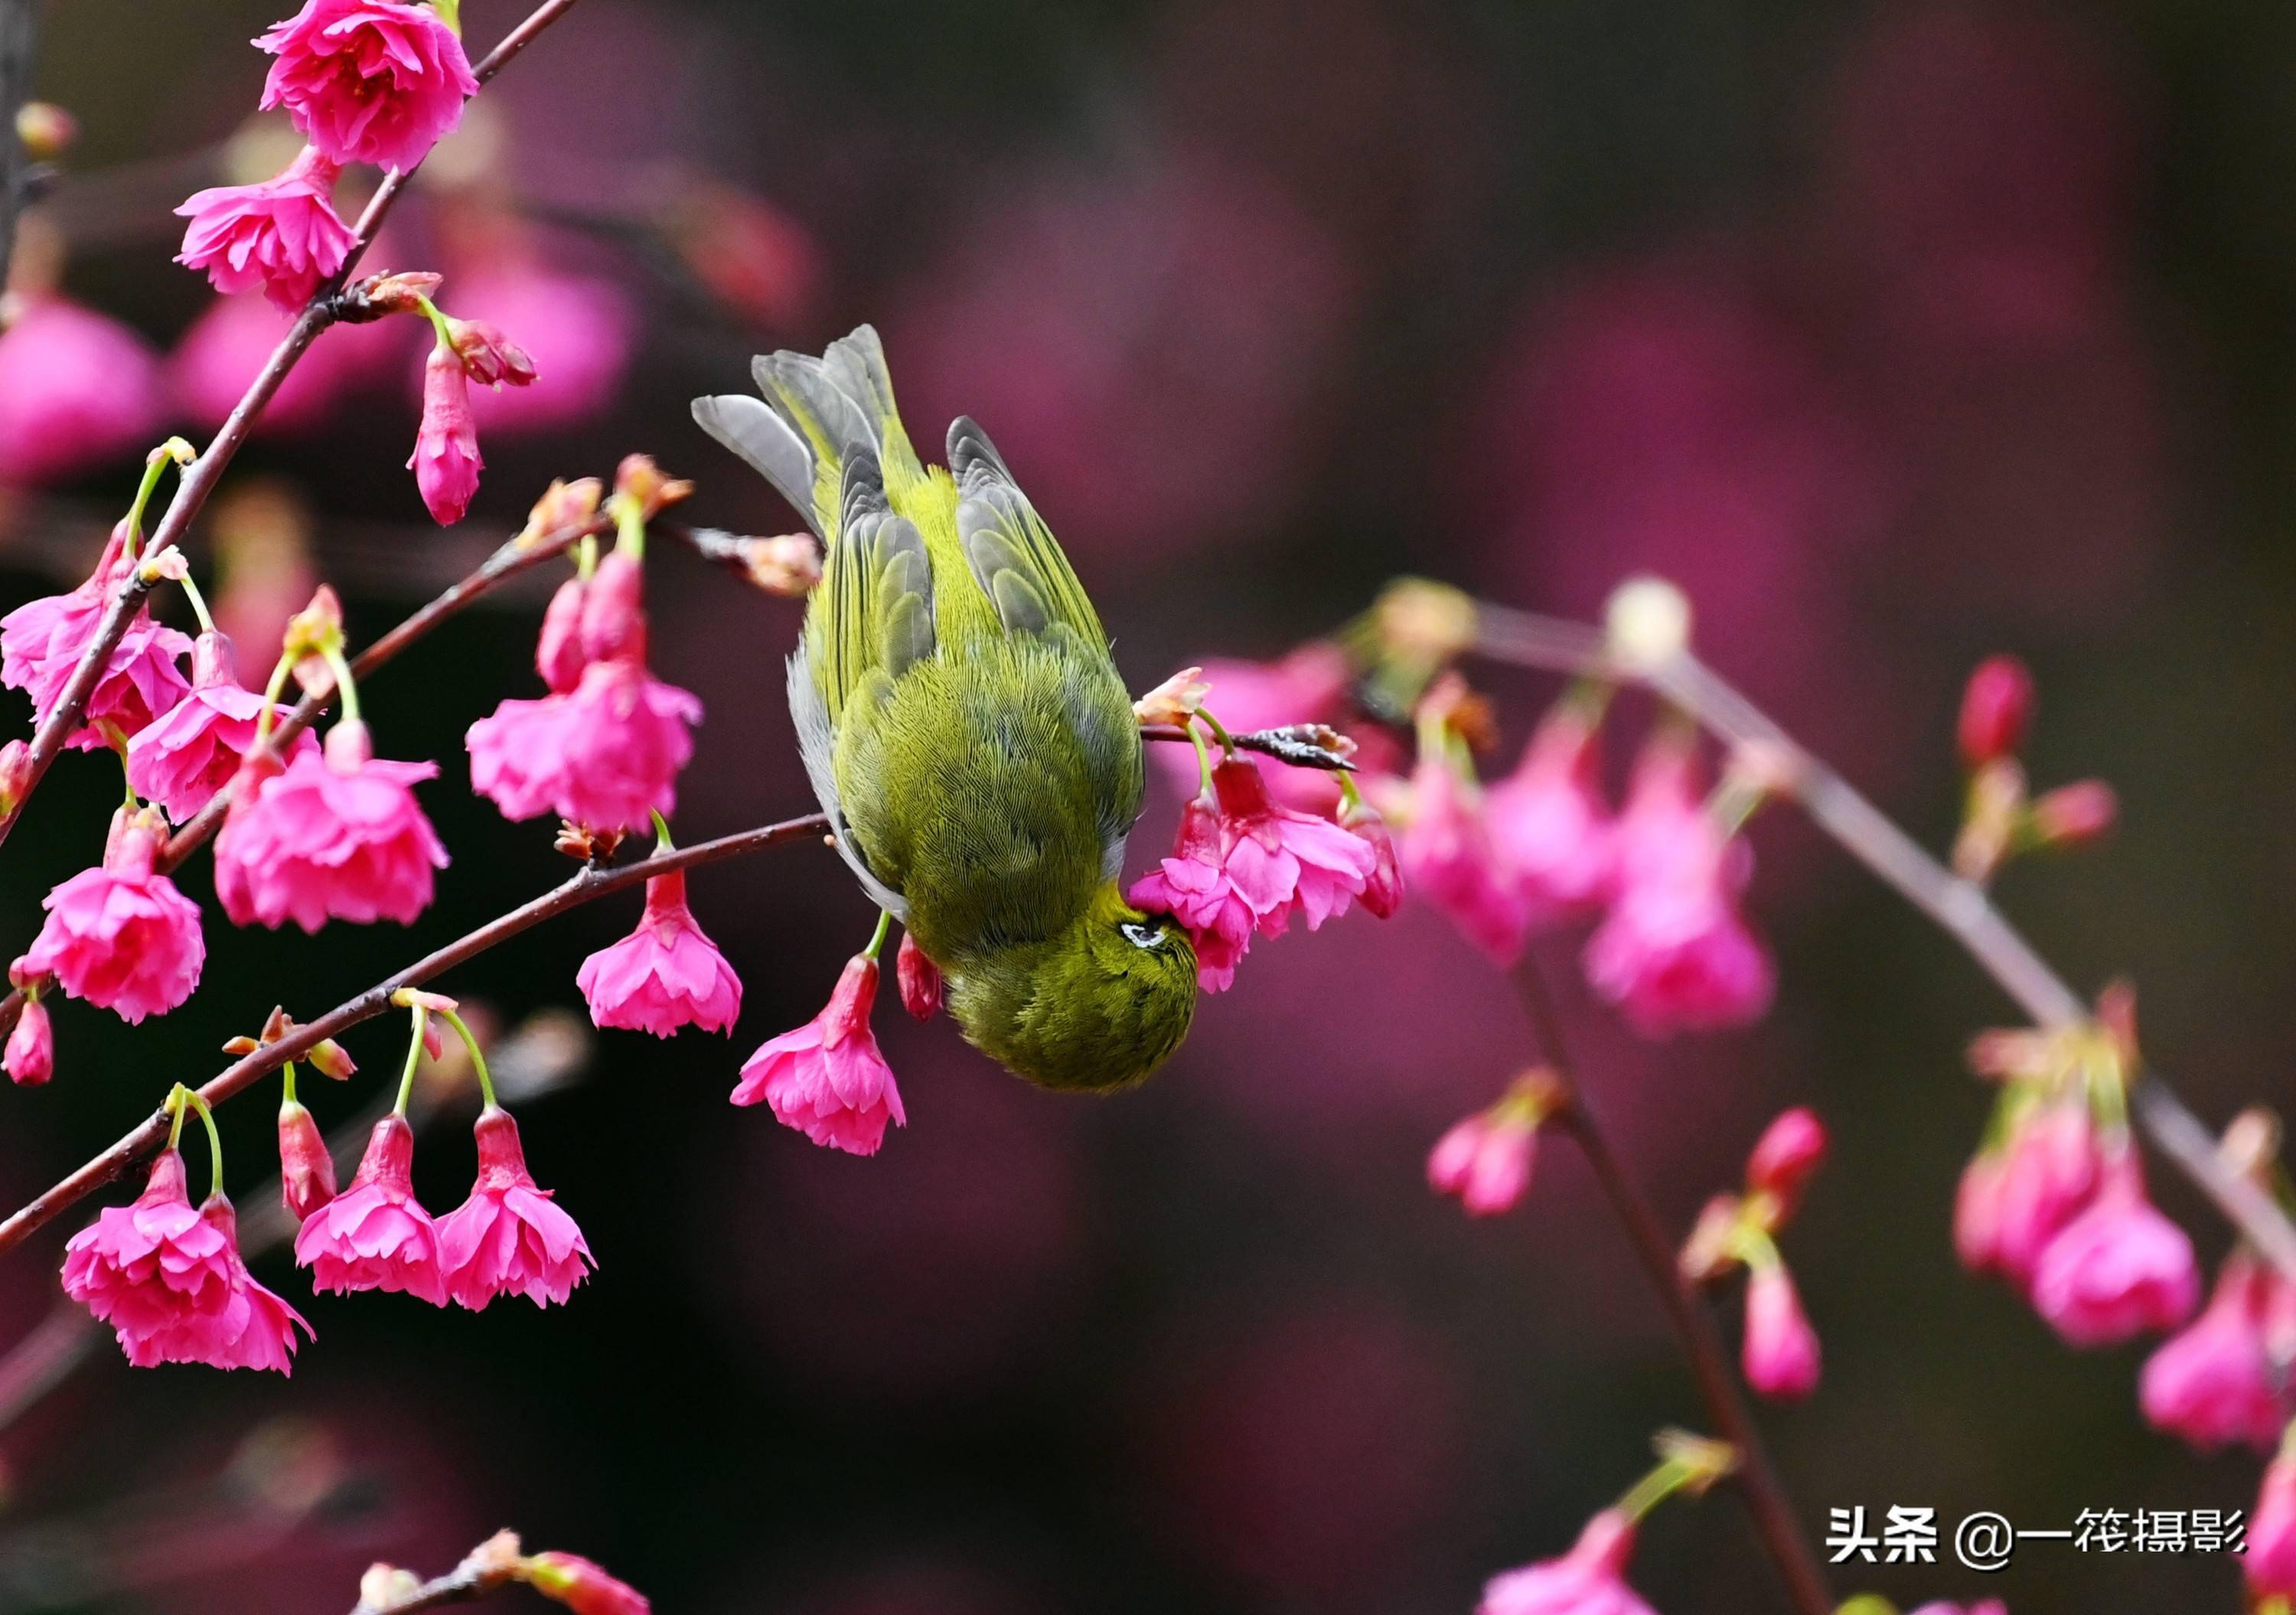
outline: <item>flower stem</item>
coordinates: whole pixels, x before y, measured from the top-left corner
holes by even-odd
[[[283,1103],[286,1104],[298,1103],[296,1086],[297,1072],[295,1061],[291,1060],[284,1062],[283,1068]]]
[[[258,716],[255,747],[259,750],[268,743],[282,694],[296,659],[283,652],[275,663],[266,686],[262,709]]]
[[[361,722],[361,712],[352,670],[339,644],[324,647],[321,653],[333,676],[341,699],[342,720],[353,723]]]
[[[675,850],[668,823],[660,810],[655,809],[652,811],[652,821],[657,834],[656,855]]]
[[[488,1109],[498,1108],[484,1054],[478,1040],[459,1012],[452,1008],[437,1011],[460,1037],[472,1061],[480,1086],[483,1103]]]
[[[645,542],[644,509],[640,500],[622,495],[615,499],[613,511],[617,529],[617,548],[627,552],[635,561],[644,562]]]
[[[201,592],[193,579],[187,574],[178,581],[193,611],[201,631],[209,635],[216,632],[216,625]]]
[[[862,952],[862,956],[875,962],[889,933],[892,918],[890,910],[882,910],[871,940]]]
[[[126,534],[123,554],[129,562],[136,559],[142,537],[143,520],[162,475],[172,461],[164,448],[153,450],[148,457],[137,491],[124,521]]]
[[[447,318],[430,299],[418,293],[416,299],[422,311],[430,322],[436,333],[437,346],[455,351]]]
[[[169,1120],[166,1148],[173,1152],[178,1148],[185,1110],[185,1104],[190,1090],[179,1082],[171,1090],[167,1101],[166,1107]]]
[[[224,1193],[224,1176],[219,1130],[209,1103],[195,1090],[184,1086],[182,1090],[187,1106],[196,1108],[201,1118],[210,1147],[211,1165],[211,1195],[220,1196]]]
[[[412,1005],[412,1033],[410,1045],[394,1107],[394,1113],[404,1118],[409,1105],[414,1082],[423,1050],[428,1011],[419,1003]]]
[[[1209,750],[1201,730],[1194,724],[1187,726],[1186,732],[1194,747],[1200,768],[1200,793],[1210,797],[1214,791],[1211,776],[1211,766]]]

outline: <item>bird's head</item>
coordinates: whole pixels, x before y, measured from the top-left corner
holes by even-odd
[[[960,963],[950,977],[950,1009],[972,1043],[1020,1075],[1047,1087],[1111,1092],[1144,1079],[1179,1045],[1190,1026],[1197,993],[1197,961],[1187,933],[1168,916],[1145,914],[1125,901],[1114,881],[1109,881],[1069,927],[1047,940],[996,951]]]

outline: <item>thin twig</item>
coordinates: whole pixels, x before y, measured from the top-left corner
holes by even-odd
[[[827,820],[818,813],[732,834],[619,866],[589,865],[556,888],[410,964],[283,1037],[247,1054],[198,1090],[210,1106],[219,1105],[291,1060],[301,1059],[316,1044],[389,1010],[394,991],[426,982],[532,927],[578,906],[653,877],[827,833]],[[6,1253],[64,1209],[97,1189],[165,1142],[171,1116],[161,1109],[74,1172],[0,1222],[0,1254]]]
[[[472,1550],[451,1572],[419,1583],[408,1573],[381,1563],[372,1568],[362,1580],[361,1597],[350,1615],[404,1615],[447,1604],[477,1601],[524,1574],[521,1543],[516,1534],[504,1530]]]
[[[336,299],[351,278],[412,171],[392,170],[370,200],[355,227],[353,244],[339,271],[317,289],[201,456],[185,469],[171,502],[152,535],[146,553],[157,553],[180,543],[246,439],[256,419],[312,342],[337,318]],[[20,791],[0,820],[0,841],[4,841],[48,767],[78,724],[86,704],[150,586],[133,575],[123,584],[68,682],[61,699],[34,734]],[[492,77],[542,30],[570,9],[574,0],[546,0],[472,70],[481,82]]]
[[[1700,1297],[1683,1275],[1659,1214],[1626,1169],[1593,1109],[1564,1044],[1559,1020],[1536,963],[1527,952],[1515,972],[1516,984],[1545,1063],[1566,1097],[1554,1121],[1570,1135],[1587,1160],[1667,1316],[1716,1431],[1736,1450],[1740,1463],[1733,1477],[1747,1504],[1753,1523],[1800,1615],[1829,1615],[1833,1598],[1729,1366],[1727,1353]]]
[[[613,523],[611,514],[602,514],[552,532],[529,544],[514,538],[499,546],[485,562],[374,642],[350,663],[355,678],[363,679],[384,666],[446,620],[505,580],[562,553],[585,537],[608,530]],[[167,874],[177,867],[221,828],[231,800],[232,786],[228,782],[202,808],[176,831],[154,860],[155,870]],[[289,715],[280,720],[270,739],[275,749],[286,747],[334,701],[331,680],[307,692]],[[24,989],[13,988],[0,999],[0,1039],[4,1039],[20,1016],[25,1000]],[[44,992],[53,978],[45,976],[37,984]]]
[[[1608,654],[1598,631],[1577,622],[1477,603],[1475,651],[1487,657],[1520,665],[1645,685],[1689,714],[1726,743],[1759,752],[1764,775],[1801,806],[1823,832],[1958,942],[2002,989],[2043,1028],[2064,1027],[2087,1018],[2088,1005],[1997,908],[1985,889],[1951,872],[1824,761],[1801,745],[1723,677],[1686,652],[1652,669],[1621,665]],[[2266,1192],[2220,1160],[2207,1128],[2158,1070],[2147,1069],[2134,1086],[2134,1111],[2141,1130],[2279,1271],[2296,1282],[2296,1227]]]

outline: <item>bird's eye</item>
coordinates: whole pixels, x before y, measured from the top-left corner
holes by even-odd
[[[1168,934],[1161,924],[1128,922],[1120,924],[1119,929],[1122,935],[1136,947],[1144,949],[1154,949],[1163,946]]]

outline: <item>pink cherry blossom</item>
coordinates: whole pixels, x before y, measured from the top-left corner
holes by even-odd
[[[1610,888],[1612,857],[1608,816],[1595,777],[1596,752],[1591,726],[1567,708],[1549,717],[1533,735],[1515,772],[1487,788],[1482,812],[1496,854],[1517,880],[1532,926],[1543,926],[1590,910]]]
[[[42,1086],[53,1078],[54,1055],[52,1021],[45,1005],[35,997],[27,996],[15,1026],[11,1031],[5,1045],[4,1069],[11,1080],[21,1086]]]
[[[1364,800],[1342,801],[1337,823],[1369,845],[1373,854],[1373,868],[1359,899],[1363,906],[1379,919],[1390,918],[1399,909],[1406,890],[1398,853],[1383,816]]]
[[[244,1366],[289,1371],[296,1325],[310,1330],[298,1314],[250,1276],[237,1251],[235,1221],[228,1201],[217,1193],[196,1211],[188,1201],[183,1157],[171,1147],[156,1159],[144,1192],[127,1207],[108,1209],[67,1243],[62,1287],[100,1321],[111,1324],[131,1364],[146,1367],[163,1362],[198,1362],[228,1369]]]
[[[1592,1518],[1570,1551],[1563,1556],[1504,1573],[1488,1583],[1475,1615],[1656,1615],[1624,1581],[1624,1570],[1634,1544],[1634,1524],[1616,1510],[1606,1510]]]
[[[1998,1156],[1997,1185],[1992,1190],[1989,1264],[2017,1284],[2030,1284],[2044,1249],[2087,1203],[2098,1182],[2102,1162],[2087,1100],[2076,1097],[2046,1103],[2021,1119]]]
[[[217,893],[233,922],[277,928],[289,919],[313,933],[332,917],[363,924],[382,917],[409,924],[432,900],[434,870],[447,866],[448,857],[414,798],[413,785],[437,775],[436,764],[375,760],[365,725],[346,719],[331,730],[323,751],[305,751],[284,767],[258,758],[243,768],[214,848]]]
[[[497,1295],[518,1294],[540,1306],[565,1302],[595,1264],[576,1222],[537,1185],[527,1168],[515,1123],[508,1112],[490,1103],[475,1124],[479,1160],[477,1180],[465,1203],[437,1220],[438,1244],[448,1292],[458,1305],[480,1311]]]
[[[127,771],[129,784],[141,797],[158,803],[179,824],[199,812],[235,774],[245,752],[252,747],[265,701],[238,681],[230,640],[213,631],[201,634],[193,647],[192,684],[188,694],[134,735],[127,749]],[[304,730],[288,749],[291,756],[316,749],[316,739]],[[291,709],[275,705],[275,717],[283,717]]]
[[[739,1015],[742,983],[722,953],[699,926],[688,906],[683,870],[648,881],[644,910],[633,934],[586,957],[576,979],[596,1026],[647,1031],[666,1038],[687,1024],[708,1031],[729,1030]]]
[[[1818,1384],[1821,1363],[1820,1342],[1806,1315],[1789,1271],[1774,1261],[1752,1268],[1746,1294],[1742,1367],[1750,1386],[1762,1396],[1781,1400],[1799,1400],[1809,1395]]]
[[[1537,1131],[1526,1119],[1485,1111],[1465,1118],[1447,1130],[1431,1151],[1426,1168],[1430,1187],[1439,1193],[1457,1195],[1470,1216],[1490,1216],[1509,1210],[1520,1202],[1529,1184],[1534,1157]]]
[[[1311,931],[1339,914],[1363,890],[1375,867],[1376,855],[1370,844],[1326,819],[1275,805],[1259,769],[1248,759],[1230,758],[1214,767],[1210,773],[1218,804],[1223,868],[1235,889],[1252,908],[1258,930],[1268,938],[1284,934],[1293,913],[1304,916]]]
[[[2147,1331],[2171,1329],[2191,1314],[2198,1299],[2199,1279],[2189,1237],[2148,1201],[2133,1145],[2125,1145],[2104,1163],[2096,1193],[2085,1210],[2062,1228],[2041,1252],[2031,1280],[2031,1299],[2037,1309],[2068,1343],[2079,1348],[2111,1344]]]
[[[217,291],[227,295],[260,290],[275,307],[299,310],[342,266],[357,237],[336,213],[331,198],[340,174],[340,165],[308,145],[288,168],[274,178],[258,184],[210,188],[193,193],[175,212],[191,220],[176,263],[206,273]]]
[[[414,1200],[410,1179],[414,1135],[405,1118],[393,1113],[378,1121],[351,1185],[305,1220],[294,1243],[297,1265],[311,1269],[314,1289],[340,1293],[368,1290],[405,1292],[443,1308],[449,1300],[438,1229],[429,1213]]]
[[[2242,1442],[2267,1452],[2279,1441],[2292,1412],[2284,1364],[2276,1364],[2267,1335],[2276,1288],[2284,1291],[2284,1280],[2237,1250],[2225,1263],[2209,1305],[2195,1320],[2161,1346],[2145,1363],[2140,1380],[2140,1405],[2149,1423],[2206,1450]]]
[[[0,336],[0,485],[37,486],[55,482],[144,447],[161,424],[159,363],[150,348],[127,327],[56,296],[33,296]]]
[[[827,1006],[812,1021],[763,1045],[743,1066],[731,1101],[739,1106],[767,1103],[778,1120],[806,1134],[815,1143],[859,1155],[873,1155],[881,1146],[887,1124],[906,1124],[894,1074],[879,1050],[869,1019],[879,980],[875,960],[858,955],[848,963]]]
[[[576,687],[588,660],[583,650],[580,630],[587,583],[578,577],[567,578],[554,594],[544,618],[537,645],[535,666],[553,694],[569,693]]]
[[[133,1025],[150,1014],[165,1013],[183,1003],[198,985],[205,955],[198,906],[152,865],[165,834],[164,822],[149,811],[131,816],[124,808],[116,816],[102,864],[60,883],[43,902],[49,916],[20,965],[28,975],[53,974],[67,994],[114,1011]]]
[[[928,1021],[939,1012],[945,997],[945,983],[940,971],[915,943],[913,936],[905,932],[897,954],[897,983],[904,1008],[916,1020]]]
[[[468,379],[460,358],[446,343],[435,344],[425,362],[422,411],[414,448],[406,465],[415,471],[418,491],[433,519],[442,526],[460,521],[479,486],[479,473],[483,465],[470,404]]]
[[[1232,985],[1236,967],[1248,950],[1258,914],[1224,867],[1222,824],[1216,799],[1207,791],[1184,807],[1176,852],[1131,889],[1128,900],[1146,912],[1168,913],[1189,930],[1198,962],[1200,988],[1206,992],[1226,991]]]
[[[92,576],[67,594],[34,599],[0,619],[0,683],[25,690],[33,701],[37,721],[45,722],[62,702],[83,654],[96,638],[115,590],[127,576],[123,534],[116,529]],[[83,723],[69,740],[76,749],[98,750],[111,745],[110,731],[131,738],[182,699],[190,688],[177,660],[193,647],[189,637],[154,620],[140,607],[114,649],[84,709]]]
[[[2296,1598],[2296,1456],[2284,1450],[2265,1470],[2256,1506],[2250,1512],[2243,1570],[2250,1589],[2259,1597]]]
[[[560,750],[562,770],[552,805],[562,816],[593,829],[642,829],[656,810],[668,816],[676,809],[676,780],[693,752],[690,728],[702,717],[702,704],[693,693],[654,678],[642,663],[626,659],[591,662],[567,702]]]
[[[285,107],[298,129],[331,160],[411,170],[460,120],[463,102],[478,89],[462,43],[434,10],[390,0],[310,0],[294,17],[275,25],[254,43],[277,58],[266,78],[261,107]]]
[[[1413,889],[1451,919],[1460,930],[1497,964],[1511,965],[1521,955],[1530,917],[1518,880],[1492,840],[1480,788],[1447,758],[1434,752],[1421,758],[1411,778],[1411,808],[1398,847],[1403,870]]]
[[[1663,741],[1651,747],[1638,767],[1633,789],[1614,831],[1613,891],[1609,914],[1587,945],[1584,967],[1598,996],[1620,1007],[1631,1026],[1649,1036],[1742,1025],[1759,1018],[1770,1003],[1775,981],[1772,961],[1736,912],[1736,895],[1751,875],[1751,854],[1742,840],[1725,838],[1695,787],[1694,769],[1687,753]]]
[[[1824,1160],[1827,1149],[1826,1129],[1815,1112],[1806,1107],[1796,1107],[1781,1113],[1762,1134],[1749,1156],[1745,1179],[1751,1192],[1769,1194],[1777,1203],[1781,1218],[1792,1216],[1809,1179]]]
[[[545,1552],[533,1555],[529,1562],[528,1578],[535,1589],[574,1611],[574,1615],[651,1615],[651,1603],[644,1595],[586,1558],[562,1552]]]

